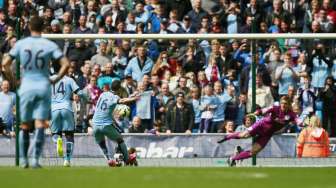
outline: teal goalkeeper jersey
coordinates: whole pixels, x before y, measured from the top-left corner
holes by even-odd
[[[105,92],[103,93],[102,93],[98,100],[93,118],[93,122],[94,126],[100,126],[111,125],[113,121],[112,113],[120,98],[116,95],[111,92]]]

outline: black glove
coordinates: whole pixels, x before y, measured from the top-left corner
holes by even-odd
[[[217,143],[222,143],[226,140],[225,137],[222,139],[217,141]]]

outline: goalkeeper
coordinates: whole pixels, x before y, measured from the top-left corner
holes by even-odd
[[[291,122],[296,122],[297,125],[301,125],[302,121],[298,117],[291,109],[290,99],[286,95],[280,99],[280,106],[272,106],[272,107],[257,111],[256,114],[260,114],[261,113],[266,115],[263,118],[256,122],[250,127],[246,131],[233,133],[226,135],[223,139],[218,141],[218,144],[228,140],[233,139],[241,139],[248,138],[253,136],[257,136],[256,142],[252,146],[252,150],[243,151],[236,154],[237,155],[231,156],[228,160],[229,166],[234,166],[237,161],[244,159],[249,158],[253,155],[255,155],[263,149],[266,145],[272,136],[278,132],[286,128],[286,125]]]
[[[94,115],[92,120],[93,126],[93,132],[96,142],[99,146],[103,153],[105,158],[108,162],[108,165],[113,166],[118,165],[115,160],[113,160],[108,151],[105,140],[105,135],[109,139],[118,143],[118,147],[123,155],[123,159],[126,165],[133,165],[136,161],[136,155],[130,155],[133,157],[129,157],[126,145],[121,135],[116,127],[115,127],[112,113],[114,110],[117,104],[132,102],[137,100],[138,96],[130,98],[125,98],[121,99],[116,95],[112,91],[115,91],[117,86],[113,81],[111,91],[106,91],[101,94],[99,98],[96,106]]]

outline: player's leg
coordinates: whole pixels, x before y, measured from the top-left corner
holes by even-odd
[[[103,128],[103,126],[94,126],[93,130],[93,134],[95,138],[96,143],[98,144],[104,156],[104,157],[107,161],[111,159],[111,157],[109,153],[107,148],[104,134],[102,130]]]
[[[272,136],[265,136],[261,136],[257,138],[255,143],[253,143],[252,148],[251,150],[242,151],[231,157],[229,159],[230,166],[233,166],[235,163],[237,161],[249,158],[254,155],[255,155],[261,151],[266,145]]]
[[[65,109],[66,110],[62,110],[63,127],[63,131],[65,135],[66,139],[66,153],[64,162],[64,166],[70,166],[70,161],[72,157],[74,145],[74,135],[75,125],[74,116],[73,112],[70,111]]]
[[[74,132],[72,131],[65,131],[64,134],[65,132],[66,142],[66,153],[64,162],[64,166],[70,166],[70,162],[72,157],[74,146]]]
[[[48,125],[48,120],[50,119],[51,111],[50,91],[46,89],[47,90],[36,91],[36,95],[37,95],[34,105],[33,112],[33,118],[35,121],[35,135],[33,149],[33,154],[32,167],[38,168],[41,167],[39,163],[39,159],[42,153],[44,141],[45,137],[44,130]]]
[[[30,143],[30,138],[29,133],[30,127],[31,129],[30,123],[32,124],[33,123],[32,112],[32,105],[34,100],[33,99],[31,95],[30,97],[30,93],[23,93],[25,94],[20,94],[20,117],[22,124],[20,125],[19,138],[19,149],[20,163],[21,167],[26,168],[29,166],[28,159],[28,151]]]
[[[35,119],[35,130],[34,141],[32,157],[32,167],[35,168],[40,168],[39,159],[42,153],[45,136],[44,131],[45,127],[48,125],[47,120],[41,120],[37,119],[36,121]]]
[[[225,137],[217,142],[220,143],[224,142],[228,140],[235,139],[249,138],[249,137],[257,135],[258,132],[262,131],[263,127],[263,125],[266,123],[262,120],[255,122],[248,130],[241,132],[237,132],[229,134],[224,136]]]
[[[28,168],[29,165],[28,160],[28,151],[30,143],[29,128],[29,127],[28,123],[22,123],[20,127],[21,128],[19,134],[19,147],[20,163],[21,167],[26,168]]]
[[[51,131],[52,135],[52,139],[56,146],[57,155],[60,157],[63,157],[63,148],[62,131],[62,120],[63,118],[61,114],[61,110],[56,110],[52,111],[50,126]]]
[[[248,130],[241,132],[237,132],[229,134],[224,136],[225,137],[217,142],[220,143],[227,141],[227,140],[236,139],[248,138],[251,137],[250,132]]]
[[[120,150],[123,155],[123,159],[125,163],[128,163],[129,161],[129,156],[126,144],[125,144],[123,139],[121,135],[114,126],[110,125],[112,126],[107,126],[104,128],[104,132],[105,134],[109,139],[114,141],[117,142],[118,146]]]

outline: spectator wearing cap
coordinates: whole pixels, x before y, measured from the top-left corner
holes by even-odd
[[[124,87],[126,91],[127,91],[128,95],[132,95],[136,90],[136,85],[137,83],[133,80],[131,75],[126,75],[124,80],[121,85],[122,85],[123,89]]]
[[[137,55],[129,61],[124,73],[126,75],[132,75],[132,79],[133,79],[138,82],[142,80],[144,74],[150,74],[151,71],[153,66],[153,62],[146,54],[146,48],[143,46],[139,46],[137,49]]]
[[[202,7],[202,0],[193,0],[192,3],[193,9],[188,12],[187,15],[191,18],[192,26],[196,28],[199,28],[201,19],[202,18],[205,16],[209,15],[208,14]]]
[[[176,102],[175,102],[170,105],[169,106],[166,114],[165,125],[167,128],[167,133],[190,133],[194,126],[194,113],[193,109],[191,105],[185,102],[184,93],[181,92],[176,95]]]

